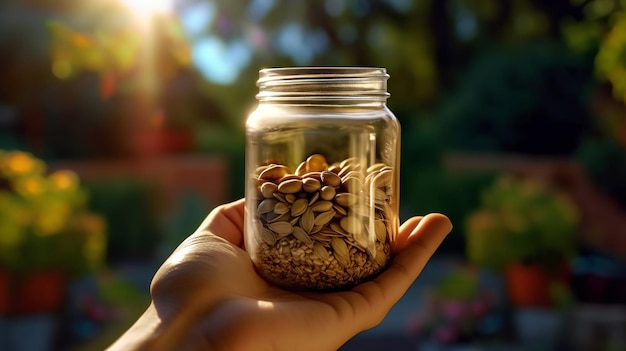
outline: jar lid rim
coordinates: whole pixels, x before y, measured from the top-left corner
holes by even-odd
[[[385,68],[379,67],[343,66],[309,66],[307,67],[282,67],[266,68],[259,70],[259,78],[256,84],[261,84],[270,81],[283,80],[324,79],[360,79],[364,78],[371,79],[381,78],[386,80],[390,77]]]

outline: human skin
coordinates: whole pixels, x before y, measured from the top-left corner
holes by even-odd
[[[111,346],[108,350],[198,350],[313,351],[336,350],[355,335],[380,323],[392,307],[404,294],[418,276],[430,258],[453,227],[446,215],[438,214],[410,218],[400,226],[398,238],[390,264],[380,275],[347,291],[331,292],[292,292],[272,285],[258,275],[248,254],[243,247],[244,199],[216,207],[206,218],[195,233],[186,239],[161,266],[154,277],[151,286],[152,303],[134,325]]]

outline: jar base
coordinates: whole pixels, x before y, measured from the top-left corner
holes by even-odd
[[[319,258],[313,250],[305,246],[291,249],[283,254],[280,249],[264,244],[260,245],[262,260],[256,265],[260,275],[273,284],[293,291],[330,291],[347,290],[376,276],[386,268],[390,255],[390,243],[379,244],[379,254],[384,255],[384,259],[373,260],[367,252],[351,247],[347,260],[341,262],[332,255],[326,259]],[[294,250],[296,255],[291,254]]]

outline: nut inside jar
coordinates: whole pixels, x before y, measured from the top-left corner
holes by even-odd
[[[390,257],[390,235],[396,230],[390,226],[395,224],[391,206],[394,174],[393,167],[382,163],[376,163],[366,168],[354,157],[330,165],[322,154],[313,154],[300,163],[294,171],[285,165],[276,163],[260,166],[256,170],[253,181],[256,187],[255,211],[252,215],[256,230],[258,266],[260,273],[270,281],[288,288],[313,290],[341,289],[355,285],[375,275],[385,267]]]

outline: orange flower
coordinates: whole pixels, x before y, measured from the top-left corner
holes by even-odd
[[[43,168],[42,164],[30,155],[24,152],[18,151],[14,151],[6,154],[3,161],[0,165],[6,175],[11,177],[37,173],[42,172]]]
[[[46,190],[47,185],[45,179],[40,176],[29,176],[15,180],[14,185],[15,192],[22,196],[30,198],[39,196],[43,194]]]
[[[77,189],[79,180],[77,175],[73,171],[67,170],[60,170],[62,171],[57,171],[49,175],[49,179],[53,189],[58,190],[64,191],[69,190],[73,190]]]

